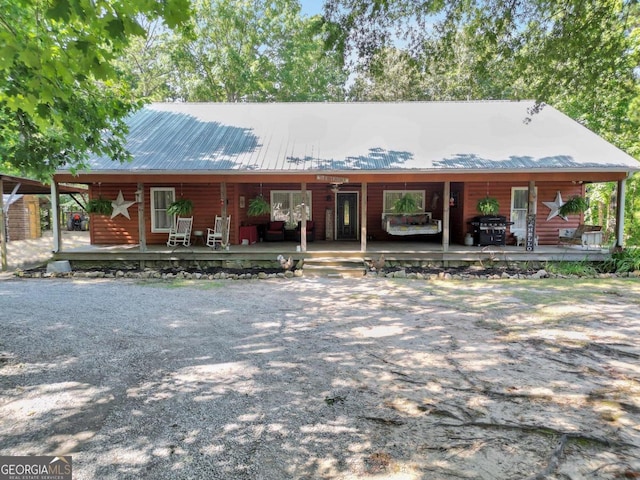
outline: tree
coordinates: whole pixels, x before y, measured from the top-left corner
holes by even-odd
[[[172,81],[178,96],[187,101],[309,101],[342,99],[346,75],[342,68],[342,52],[334,47],[340,43],[329,43],[335,36],[335,28],[320,17],[301,18],[298,0],[198,0],[195,4],[196,13],[191,35],[182,35],[174,54],[176,78]]]
[[[327,0],[327,17],[339,23],[348,31],[352,57],[368,64],[384,46],[401,43],[414,59],[427,59],[429,64],[450,65],[460,54],[461,44],[472,58],[471,71],[474,78],[486,79],[495,68],[496,64],[506,66],[518,77],[528,80],[528,89],[540,102],[550,102],[559,91],[588,92],[616,86],[633,78],[633,69],[637,64],[637,43],[629,31],[633,24],[634,3],[617,0],[600,0],[596,2],[585,2],[581,0],[515,0],[508,2],[501,0],[478,0],[466,2],[415,2],[410,0]],[[509,72],[501,67],[500,73]]]
[[[165,27],[163,22],[159,19],[152,21],[144,19],[140,22],[145,31],[144,35],[133,37],[125,50],[116,62],[116,67],[130,86],[134,97],[146,101],[162,101],[173,100],[176,96],[171,84],[175,67],[173,57],[175,45],[175,35]]]
[[[188,0],[122,2],[113,0],[0,0],[0,166],[44,179],[62,164],[75,168],[83,166],[88,152],[106,155],[122,161],[128,157],[122,146],[126,127],[122,119],[140,105],[130,94],[114,67],[114,60],[133,37],[145,33],[139,20],[142,16],[164,19],[169,27],[178,27],[189,17],[190,7]]]
[[[637,135],[640,125],[640,93],[637,72],[640,61],[640,36],[638,6],[635,2],[616,0],[583,1],[579,0],[474,0],[467,2],[415,2],[411,0],[327,0],[326,11],[328,18],[342,25],[348,32],[349,58],[357,59],[361,78],[356,79],[354,88],[362,90],[363,81],[368,95],[389,83],[387,77],[395,71],[389,67],[384,76],[374,75],[382,53],[392,42],[403,45],[402,61],[394,67],[403,82],[408,81],[411,71],[422,72],[419,97],[430,100],[477,99],[535,99],[539,108],[549,103],[638,159],[640,155],[640,142]],[[615,200],[614,184],[588,189],[595,218],[601,225],[610,225],[612,206]],[[640,220],[635,213],[640,207],[640,200],[636,195],[640,178],[636,175],[626,182],[630,197],[626,204],[626,235],[633,243],[640,241]],[[412,70],[397,66],[407,64],[406,56],[412,58]],[[411,99],[417,94],[412,89],[404,99]]]
[[[421,68],[417,61],[410,56],[408,52],[388,47],[379,50],[368,64],[360,67],[360,73],[355,79],[349,93],[349,99],[359,101],[395,101],[422,100],[428,98],[426,90],[425,79]]]
[[[305,19],[300,17],[299,7],[289,13],[284,25],[285,29],[277,32],[274,53],[274,62],[275,66],[272,97],[267,100],[280,101],[341,101],[345,99],[345,86],[347,75],[343,61],[343,39],[337,26],[327,22],[320,15]]]
[[[484,45],[485,52],[480,50],[473,35],[466,31],[456,32],[454,44],[444,52],[441,42],[436,39],[425,41],[420,51],[388,47],[384,47],[374,53],[372,57],[358,66],[358,74],[350,91],[350,98],[357,100],[381,101],[418,100],[442,101],[453,100],[522,98],[527,89],[526,83],[514,76],[513,60],[502,58],[497,55],[489,55]]]

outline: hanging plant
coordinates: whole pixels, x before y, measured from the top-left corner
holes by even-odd
[[[580,214],[584,212],[589,206],[587,201],[584,197],[576,195],[572,197],[563,204],[558,210],[558,214],[564,217],[574,214]]]
[[[487,196],[487,197],[480,199],[477,204],[477,211],[483,215],[496,215],[499,211],[499,203],[496,198],[491,197]]]
[[[393,209],[395,213],[402,214],[410,214],[418,212],[420,209],[417,199],[414,195],[408,193],[403,195],[394,202]]]
[[[86,212],[90,214],[110,215],[113,210],[112,201],[108,200],[101,196],[97,197],[88,201],[86,207]]]
[[[262,195],[258,195],[258,196],[254,198],[249,201],[249,206],[247,210],[247,216],[258,216],[270,213],[270,205],[267,201]]]
[[[187,216],[191,214],[193,210],[193,201],[186,199],[182,198],[175,201],[170,204],[167,209],[167,214],[172,215],[183,216]]]

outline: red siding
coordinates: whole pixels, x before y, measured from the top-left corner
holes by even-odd
[[[559,231],[560,228],[574,228],[582,222],[582,216],[570,216],[567,221],[558,216],[546,221],[550,210],[543,202],[554,202],[557,192],[560,192],[564,201],[573,195],[584,195],[584,185],[568,182],[549,182],[536,184],[538,196],[537,203],[536,234],[539,238],[540,244],[557,244]],[[511,187],[527,187],[528,183],[516,183],[512,184],[500,183],[485,183],[467,183],[464,194],[465,201],[464,214],[464,223],[467,231],[471,231],[471,227],[467,224],[478,214],[476,207],[478,200],[488,195],[497,199],[500,205],[499,215],[506,216],[509,221],[511,205]],[[457,242],[461,240],[456,237]]]
[[[257,217],[249,217],[246,213],[249,206],[249,201],[261,193],[268,201],[272,190],[283,190],[300,191],[300,183],[271,183],[268,185],[263,185],[261,189],[259,185],[239,185],[238,196],[245,195],[245,208],[242,209],[238,207],[238,213],[240,222],[236,225],[257,225],[269,223],[270,215],[268,214]],[[311,206],[311,220],[315,221],[315,238],[318,240],[324,240],[325,236],[325,210],[328,208],[333,208],[333,193],[323,184],[307,184],[306,189],[311,192],[312,197]],[[235,203],[239,206],[239,198],[235,198]]]
[[[425,191],[425,211],[431,212],[434,219],[442,219],[443,207],[443,183],[423,183],[400,183],[368,184],[367,233],[376,240],[398,240],[398,237],[390,235],[382,229],[382,214],[384,206],[384,190],[421,190]]]
[[[452,243],[464,244],[464,236],[470,229],[468,222],[478,214],[475,209],[478,200],[487,195],[497,198],[500,204],[500,215],[510,217],[511,191],[512,186],[527,187],[526,183],[451,182],[451,191],[457,202],[450,210],[450,237]],[[177,197],[190,198],[194,203],[194,219],[193,230],[205,230],[213,225],[215,216],[221,214],[220,183],[198,184],[173,184],[169,182],[161,184],[144,184],[146,239],[148,244],[165,244],[167,233],[151,233],[150,208],[150,187],[174,187]],[[368,183],[367,233],[376,240],[399,240],[382,230],[383,192],[387,190],[425,190],[425,210],[432,212],[434,218],[443,219],[443,182],[421,182],[417,183]],[[264,184],[237,184],[227,183],[227,213],[231,215],[230,243],[237,244],[239,240],[239,229],[240,225],[263,224],[269,222],[269,215],[250,217],[246,214],[250,200],[261,193],[268,199],[272,190],[300,190],[300,183],[283,183]],[[559,217],[546,221],[549,210],[542,202],[555,201],[556,192],[560,191],[564,200],[575,194],[583,194],[583,185],[566,182],[542,182],[537,184],[538,192],[536,231],[541,244],[557,244],[559,228],[575,228],[582,220],[581,216],[570,216],[568,222]],[[121,215],[112,219],[108,216],[91,215],[90,230],[92,244],[138,244],[138,206],[134,203],[129,209],[130,220]],[[325,240],[325,219],[328,208],[335,215],[334,195],[327,184],[309,183],[306,189],[312,192],[312,218],[316,224],[316,240]],[[125,199],[132,202],[135,198],[136,184],[103,184],[90,186],[91,199],[100,195],[113,201],[121,190]],[[361,192],[361,184],[343,184],[340,191]],[[240,208],[240,196],[244,196],[244,208]]]
[[[122,215],[112,218],[108,215],[91,214],[89,224],[91,243],[100,245],[123,244],[136,244],[139,242],[138,237],[138,222],[137,207],[135,203],[128,210],[129,214],[131,218],[129,219]],[[90,186],[90,198],[97,198],[101,196],[106,199],[113,200],[117,198],[119,191],[122,191],[123,198],[128,201],[133,201],[135,198],[136,185],[100,185],[100,186]]]

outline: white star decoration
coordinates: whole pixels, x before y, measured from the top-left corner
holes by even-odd
[[[135,201],[125,201],[121,190],[120,190],[116,200],[111,202],[113,209],[111,216],[113,218],[120,214],[124,215],[128,220],[130,217],[128,210],[129,207],[136,203]]]
[[[547,218],[547,221],[555,217],[555,216],[559,216],[568,222],[568,217],[559,215],[559,210],[565,202],[562,200],[561,193],[558,191],[554,202],[543,202],[544,205],[548,207],[550,211]]]

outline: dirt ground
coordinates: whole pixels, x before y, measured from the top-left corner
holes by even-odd
[[[73,456],[74,479],[437,479],[601,479],[640,478],[640,282],[636,280],[565,280],[423,281],[366,277],[362,279],[319,279],[157,282],[75,279],[8,279],[0,282],[0,455],[63,454]]]

